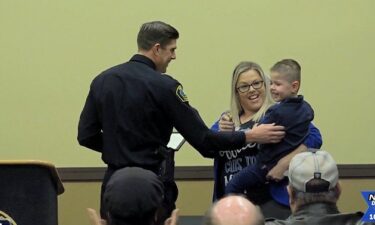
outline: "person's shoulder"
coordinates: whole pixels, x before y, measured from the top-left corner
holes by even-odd
[[[282,107],[282,106],[280,102],[277,102],[275,103],[268,108],[265,114],[265,116],[261,121],[262,121],[266,118],[265,117],[269,117],[275,113],[279,112],[278,111],[278,108]]]
[[[302,110],[304,110],[305,113],[308,113],[312,115],[313,117],[314,113],[314,110],[312,106],[305,100],[304,101],[304,97],[301,95],[296,96],[300,99],[301,99],[301,103],[299,104],[302,106],[300,106]]]
[[[109,76],[113,74],[119,73],[122,69],[127,63],[126,62],[124,63],[118,64],[116,65],[103,70],[103,71],[98,74],[93,80],[93,82],[97,82],[104,79]]]
[[[174,91],[180,86],[182,87],[181,83],[175,79],[171,76],[166,74],[159,74],[153,78],[157,80],[154,80],[153,83],[158,86],[158,88],[162,89],[163,90],[170,90]],[[157,82],[154,82],[155,81]]]
[[[279,104],[283,105],[288,104],[300,104],[304,102],[305,102],[303,95],[299,95],[295,96],[291,96],[287,97],[281,101],[280,102]]]
[[[350,213],[340,213],[339,216],[344,217],[346,218],[347,222],[347,224],[360,225],[366,225],[375,224],[373,223],[362,221],[362,216],[363,218],[364,213],[360,211],[356,211],[358,212]]]
[[[161,74],[161,79],[165,84],[170,85],[180,85],[180,82],[178,81],[170,75],[166,74]]]
[[[275,218],[266,218],[265,221],[265,225],[285,225],[289,224],[284,220],[280,220]]]
[[[119,64],[106,69],[101,72],[96,76],[94,78],[92,81],[92,85],[98,85],[108,78],[110,78],[115,74],[119,73],[119,72],[121,69],[126,63],[121,63],[123,64]]]
[[[118,64],[117,64],[106,69],[102,71],[99,75],[110,74],[117,73],[121,71],[125,67],[126,67],[129,62],[123,62]]]
[[[92,90],[93,89],[96,90],[98,88],[102,85],[103,81],[104,80],[106,75],[105,74],[104,72],[103,74],[104,70],[103,72],[93,78],[93,79],[90,86]]]
[[[162,82],[161,83],[162,87],[160,88],[164,89],[164,94],[165,92],[166,96],[177,96],[179,100],[185,103],[188,102],[188,98],[183,89],[183,85],[178,81],[171,76],[167,74],[162,74],[162,79],[161,77]]]
[[[299,96],[294,96],[288,97],[282,101],[277,104],[278,106],[276,107],[286,109],[298,107],[299,108],[305,109],[312,110],[312,108],[310,104],[306,101],[305,101],[303,96],[301,95],[297,95]]]
[[[306,107],[313,109],[310,103],[304,99],[303,98],[302,104]],[[303,96],[302,95],[302,97],[303,97]]]
[[[306,105],[310,107],[311,107],[310,105],[305,99],[303,95],[299,95],[297,96],[292,96],[287,98],[283,101],[280,103],[283,104],[287,103],[292,104],[297,104]]]

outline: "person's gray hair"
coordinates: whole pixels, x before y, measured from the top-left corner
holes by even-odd
[[[151,49],[151,47],[157,43],[158,43],[163,47],[170,43],[171,40],[177,39],[179,38],[179,34],[177,30],[172,26],[163,22],[159,21],[151,21],[153,22],[148,22],[143,24],[140,29],[137,39],[138,49],[141,50],[147,50]]]
[[[321,203],[336,204],[340,196],[340,191],[338,186],[336,185],[335,187],[327,191],[323,192],[306,192],[300,191],[295,188],[292,186],[290,186],[290,197],[294,202],[296,206],[297,210],[305,205],[315,203]],[[325,181],[324,180],[316,179],[313,180],[315,181],[309,181],[309,185],[313,185],[318,186],[323,185],[320,183]]]

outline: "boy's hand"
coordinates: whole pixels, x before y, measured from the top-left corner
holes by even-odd
[[[284,158],[281,158],[276,165],[268,172],[267,177],[266,175],[267,180],[272,180],[277,182],[283,179],[285,175],[284,175],[287,170],[288,170],[289,166],[289,161]]]
[[[297,154],[303,152],[307,150],[307,147],[303,144],[297,147],[297,148],[287,155],[280,159],[276,165],[270,170],[266,177],[270,180],[279,181],[282,179],[283,179],[285,173],[288,169],[289,168],[289,164],[292,158]]]
[[[245,132],[246,138],[246,142],[249,143],[249,142],[254,143],[264,144],[267,143],[277,143],[281,141],[281,140],[285,135],[285,128],[282,126],[277,126],[273,123],[274,124],[263,124],[259,125],[255,124],[251,130]]]

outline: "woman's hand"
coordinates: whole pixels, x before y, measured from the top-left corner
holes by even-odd
[[[224,113],[221,117],[219,121],[219,131],[233,131],[235,127],[233,122],[232,119],[231,115],[228,113]]]

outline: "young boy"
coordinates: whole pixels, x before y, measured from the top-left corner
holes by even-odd
[[[308,134],[309,130],[309,123],[313,120],[314,114],[313,110],[309,104],[303,100],[303,96],[297,95],[300,87],[301,79],[301,67],[295,60],[289,59],[285,59],[276,63],[271,69],[271,92],[272,96],[277,103],[268,109],[261,123],[276,123],[274,124],[285,126],[286,134],[282,141],[276,144],[269,144],[259,145],[259,153],[257,156],[257,162],[255,165],[246,167],[234,176],[230,181],[226,187],[225,193],[241,193],[262,184],[266,182],[266,175],[277,163],[282,158],[297,148],[304,140]]]

